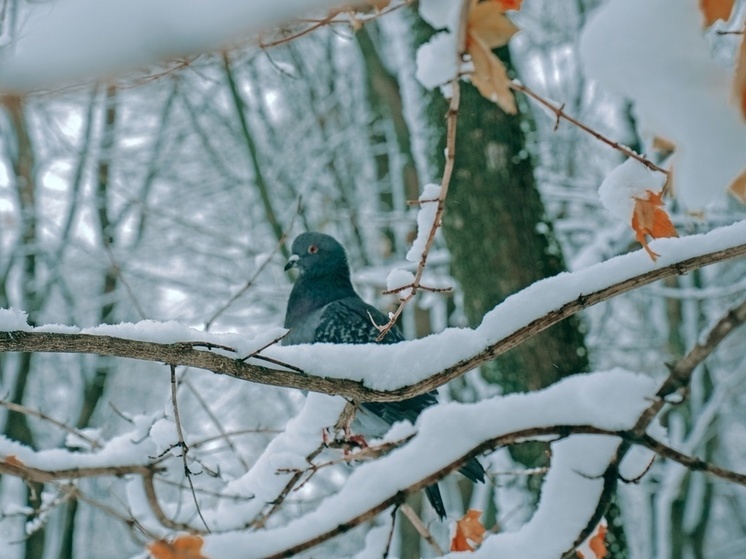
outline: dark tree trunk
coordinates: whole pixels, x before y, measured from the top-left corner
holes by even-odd
[[[471,325],[476,326],[485,314],[510,295],[540,279],[565,271],[562,251],[555,238],[534,180],[532,161],[527,149],[524,131],[525,117],[508,115],[466,83],[462,85],[456,145],[456,162],[443,221],[443,230],[452,258],[452,271],[464,293],[465,312]],[[496,360],[494,366],[486,368],[485,375],[488,380],[499,383],[508,392],[533,390],[546,386],[567,375],[588,370],[588,359],[580,322],[573,317],[542,333]],[[446,104],[439,94],[430,96],[429,111],[432,123],[442,122]],[[441,133],[441,140],[431,155],[434,164],[442,168],[445,135]],[[510,60],[507,48],[498,53],[510,69]]]
[[[451,269],[463,292],[465,313],[471,326],[478,325],[485,314],[512,294],[543,278],[555,275],[565,270],[564,259],[535,183],[532,158],[527,148],[526,131],[532,128],[525,114],[508,115],[493,103],[483,98],[473,86],[462,82],[456,141],[455,165],[443,219],[443,231],[451,256]],[[566,376],[588,370],[589,364],[582,325],[579,319],[571,317],[513,349],[482,369],[487,381],[500,384],[507,393],[534,390],[547,386]],[[446,102],[438,91],[427,95],[429,121],[438,139],[431,141],[430,160],[436,169],[443,169],[444,163]],[[533,444],[513,448],[513,456],[529,467],[546,462],[545,446]],[[626,556],[623,530],[609,517],[610,537],[619,553],[616,557]],[[509,75],[514,75],[508,48],[502,48],[496,52],[508,69]],[[433,31],[420,21],[417,33],[423,43]]]

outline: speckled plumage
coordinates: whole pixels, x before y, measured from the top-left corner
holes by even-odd
[[[292,246],[292,256],[285,269],[298,268],[299,275],[292,289],[286,312],[285,325],[291,332],[281,342],[285,345],[321,342],[347,344],[374,343],[379,333],[372,323],[371,318],[378,324],[385,324],[388,320],[382,313],[362,300],[355,291],[351,283],[349,267],[344,249],[335,239],[325,234],[310,232],[297,236]],[[424,409],[437,403],[437,393],[433,391],[399,402],[375,403],[362,403],[357,417],[367,436],[379,436],[396,421],[407,420],[413,423]],[[472,458],[460,471],[472,481],[484,481],[484,471],[480,463]],[[437,484],[426,488],[427,496],[440,518],[445,518],[445,510]],[[380,343],[395,343],[404,340],[398,328],[393,328]]]

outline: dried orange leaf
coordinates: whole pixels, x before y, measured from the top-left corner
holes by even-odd
[[[503,9],[498,2],[482,2],[473,7],[470,11],[467,30],[469,35],[474,39],[478,39],[490,49],[506,45],[512,36],[519,31],[519,28],[502,13]]]
[[[201,537],[194,535],[182,535],[170,542],[159,540],[148,545],[148,550],[155,559],[209,559],[200,553],[204,542]]]
[[[481,511],[469,509],[466,513],[456,524],[456,530],[451,542],[451,551],[473,551],[482,543],[486,530],[479,520],[479,516],[481,515]]]
[[[746,169],[729,185],[728,189],[733,196],[746,205]]]
[[[506,68],[496,55],[482,42],[470,36],[468,42],[468,51],[471,57],[474,69],[470,76],[470,80],[484,97],[496,103],[508,114],[515,114],[517,110],[514,96],[510,89],[510,80],[507,75]]]
[[[607,529],[604,524],[599,524],[596,532],[591,538],[589,542],[589,547],[594,554],[596,559],[604,559],[607,554],[607,550],[605,540]]]
[[[725,21],[729,20],[734,4],[734,0],[700,0],[700,10],[703,14],[705,27],[708,27],[720,18]]]
[[[646,198],[634,197],[635,201],[631,225],[636,234],[636,238],[648,253],[654,262],[659,255],[650,249],[647,242],[646,235],[652,238],[673,237],[677,237],[678,234],[668,215],[663,208],[662,192],[657,193],[646,189]]]
[[[605,539],[607,532],[607,528],[604,519],[597,526],[594,532],[580,547],[584,550],[577,549],[575,552],[577,559],[604,559],[607,555],[608,552],[606,546]]]
[[[652,148],[657,151],[661,152],[668,153],[675,151],[676,147],[674,143],[670,140],[666,138],[657,135],[653,137],[652,144]]]
[[[742,119],[746,120],[746,37],[741,38],[740,50],[733,82],[733,94],[737,104],[740,107]]]

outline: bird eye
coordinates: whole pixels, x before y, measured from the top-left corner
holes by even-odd
[[[315,245],[311,245],[310,247],[309,245],[308,252],[310,254],[314,254],[318,252],[318,247]]]

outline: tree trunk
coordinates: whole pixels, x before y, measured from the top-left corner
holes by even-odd
[[[42,305],[39,294],[40,282],[38,275],[37,202],[36,165],[34,148],[28,129],[23,101],[19,98],[5,98],[5,104],[9,114],[14,137],[15,151],[12,162],[19,204],[21,233],[18,242],[17,251],[22,255],[21,300],[13,305],[28,311],[29,324],[34,324],[38,319],[37,315]],[[7,437],[35,449],[34,437],[25,414],[9,411],[3,433]],[[25,353],[20,355],[11,396],[12,403],[22,404],[32,368],[32,354]],[[24,543],[24,559],[43,559],[45,543],[45,527],[41,527],[28,536]],[[40,507],[43,484],[33,483],[26,483],[27,504],[33,511],[26,517],[26,523],[35,520]]]

